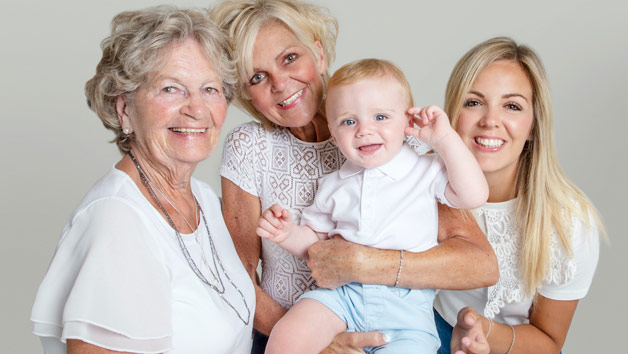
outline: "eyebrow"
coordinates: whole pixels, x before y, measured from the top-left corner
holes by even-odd
[[[296,47],[293,45],[291,45],[286,47],[279,52],[274,59],[274,61],[278,60],[281,56],[282,57],[285,53],[290,51],[290,49]],[[260,70],[259,68],[254,66],[253,68],[253,72],[256,72]]]
[[[521,94],[515,93],[508,93],[510,94],[505,94],[500,97],[504,98],[519,97],[523,99],[527,102],[528,100],[526,97]],[[480,97],[485,98],[485,96],[481,93],[477,91],[475,91],[471,90],[473,91],[469,91],[469,93],[474,94]]]

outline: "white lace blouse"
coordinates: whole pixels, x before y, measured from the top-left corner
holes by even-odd
[[[484,206],[475,210],[475,217],[478,224],[487,237],[497,256],[500,275],[498,282],[490,287],[463,291],[439,290],[434,305],[439,314],[451,325],[455,325],[458,311],[465,306],[471,306],[488,318],[514,325],[528,323],[532,299],[525,295],[520,264],[520,234],[515,221],[514,210],[516,199],[500,203],[488,203]],[[544,297],[556,300],[573,300],[583,298],[588,291],[597,265],[599,250],[598,230],[593,227],[589,230],[580,222],[575,222],[572,231],[573,258],[568,257],[556,235],[552,234],[551,245],[551,270],[539,292]]]
[[[264,129],[258,122],[248,122],[234,129],[227,137],[223,152],[223,159],[220,173],[244,191],[260,198],[262,211],[276,203],[290,211],[296,223],[300,222],[302,209],[312,204],[319,185],[320,178],[339,169],[345,160],[331,138],[322,142],[305,142],[298,139],[286,128],[280,127],[270,130]],[[305,260],[294,256],[268,240],[262,240],[262,268],[261,287],[276,301],[285,308],[290,308],[304,292],[314,289],[315,285]],[[429,151],[431,147],[415,139],[407,142],[419,154]]]

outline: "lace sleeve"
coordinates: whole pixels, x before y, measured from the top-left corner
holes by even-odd
[[[256,134],[256,130],[263,129],[257,123],[245,123],[231,131],[225,140],[220,175],[228,179],[244,191],[253,195],[259,197],[259,193],[256,185],[255,166],[255,158],[258,145]]]

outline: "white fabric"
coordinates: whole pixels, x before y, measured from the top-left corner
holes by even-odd
[[[500,275],[499,281],[492,287],[461,291],[438,290],[434,306],[439,313],[450,325],[455,325],[458,311],[465,306],[470,306],[489,318],[513,325],[528,323],[532,299],[525,296],[520,263],[520,233],[516,224],[514,208],[516,199],[501,203],[488,203],[484,206],[475,210],[474,214],[478,224],[487,237],[497,255]],[[599,240],[598,231],[593,225],[590,230],[579,221],[575,221],[572,230],[572,245],[574,257],[568,258],[556,235],[552,234],[551,247],[551,270],[539,291],[542,296],[556,300],[573,300],[583,298],[588,291],[596,268],[599,254]]]
[[[253,286],[237,255],[221,214],[220,202],[208,185],[192,179],[192,189],[204,212],[217,252],[228,275],[243,293],[251,312],[250,322],[246,327],[227,303],[212,289],[198,279],[187,263],[177,242],[174,231],[143,196],[137,186],[125,172],[112,168],[89,192],[77,208],[64,229],[54,257],[38,291],[31,316],[35,334],[41,337],[45,353],[56,354],[66,353],[65,344],[67,338],[79,339],[111,350],[147,353],[191,354],[196,353],[249,353],[251,345],[252,319],[255,303]],[[202,263],[201,248],[210,264],[213,259],[205,227],[202,220],[196,234],[182,235],[185,243],[195,261],[208,278],[209,272]],[[224,295],[245,318],[247,313],[241,296],[225,277],[224,272],[220,272],[226,290]]]
[[[293,136],[287,128],[280,127],[270,130],[264,129],[259,122],[249,122],[235,128],[227,137],[224,145],[221,175],[233,182],[236,186],[260,199],[262,211],[274,204],[279,204],[291,212],[297,223],[300,221],[301,211],[312,203],[318,188],[320,178],[340,168],[345,159],[331,139],[321,142],[304,142]],[[262,239],[262,266],[261,287],[276,301],[285,308],[290,308],[303,293],[316,287],[305,260],[292,255],[271,241]],[[432,148],[416,139],[411,139],[409,143],[417,153],[423,154]]]
[[[366,169],[349,161],[345,162],[340,170],[323,177],[319,190],[312,205],[303,210],[301,224],[307,225],[317,232],[327,233],[331,236],[338,234],[352,242],[382,249],[407,250],[413,252],[420,252],[437,245],[438,218],[437,201],[448,204],[444,194],[448,180],[443,162],[436,154],[419,156],[409,147],[404,144],[399,154],[387,163],[379,167]]]

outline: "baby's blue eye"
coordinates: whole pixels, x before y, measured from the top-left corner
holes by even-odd
[[[347,119],[341,122],[342,125],[351,126],[355,124],[355,121],[351,119]]]
[[[377,116],[376,114],[375,120],[378,121],[382,121],[386,119],[387,117],[385,115],[379,114]]]

